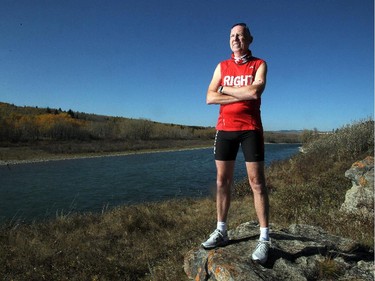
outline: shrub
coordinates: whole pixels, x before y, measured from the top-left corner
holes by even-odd
[[[333,133],[322,135],[314,141],[307,143],[304,149],[310,155],[323,157],[326,158],[330,158],[334,161],[338,161],[353,160],[353,158],[362,157],[366,154],[370,154],[373,155],[374,151],[374,120],[364,120],[366,121],[361,121],[345,126]]]

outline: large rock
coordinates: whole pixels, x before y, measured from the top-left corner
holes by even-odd
[[[374,281],[374,268],[373,251],[362,249],[359,244],[352,240],[330,235],[320,228],[307,225],[292,225],[287,229],[280,229],[273,225],[271,235],[272,245],[267,263],[263,266],[251,261],[251,254],[256,245],[259,234],[259,226],[254,222],[247,222],[229,232],[230,242],[228,246],[212,250],[205,250],[198,247],[189,251],[185,256],[184,263],[184,270],[189,278],[198,281],[251,281],[261,280],[274,281],[286,280],[290,281],[317,280],[349,280]]]
[[[350,169],[346,171],[345,176],[352,181],[352,187],[348,190],[346,194],[345,201],[342,205],[340,210],[344,212],[368,217],[369,216],[373,216],[374,208],[374,157],[369,156],[363,160],[354,163]]]

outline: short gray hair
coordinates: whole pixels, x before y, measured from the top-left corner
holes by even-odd
[[[248,25],[247,27],[246,23],[238,23],[234,24],[231,28],[232,29],[236,26],[241,26],[245,28],[245,32],[247,37],[250,38],[250,42],[251,40],[252,42],[253,38],[250,31]]]

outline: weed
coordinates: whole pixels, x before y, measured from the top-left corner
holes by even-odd
[[[319,276],[319,280],[333,280],[338,278],[341,274],[343,269],[342,268],[335,260],[330,257],[325,257],[324,260],[318,262]]]

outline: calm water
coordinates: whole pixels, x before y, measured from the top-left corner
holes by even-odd
[[[0,165],[0,223],[12,220],[21,219],[27,221],[53,217],[57,214],[65,214],[78,211],[88,211],[99,212],[104,209],[119,205],[162,200],[181,197],[200,197],[210,195],[214,189],[216,172],[211,148],[193,150],[170,152],[138,154],[124,156],[69,160],[15,165],[9,167]],[[288,158],[299,150],[297,144],[266,144],[266,166],[273,161]],[[240,152],[237,159],[235,176],[236,180],[242,180],[246,175],[242,153]]]

